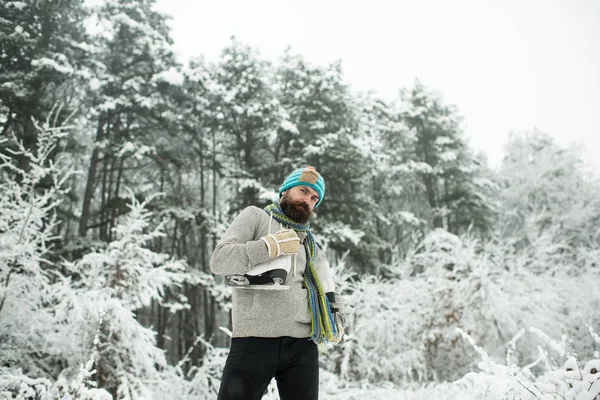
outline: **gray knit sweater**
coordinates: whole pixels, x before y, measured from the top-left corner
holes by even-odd
[[[295,271],[293,266],[284,285],[290,286],[290,290],[276,291],[243,289],[233,288],[233,302],[232,315],[233,337],[277,337],[286,336],[300,338],[309,338],[311,331],[311,317],[308,302],[308,291],[303,287],[306,258],[305,250],[301,248],[297,257]],[[274,233],[284,227],[263,210],[257,207],[251,206],[243,210],[234,220],[223,235],[212,256],[211,269],[214,274],[222,275],[243,274],[258,264],[268,261],[270,257],[265,242],[259,239],[270,232]],[[301,242],[305,245],[305,233],[298,232]],[[321,254],[316,262],[328,263]]]

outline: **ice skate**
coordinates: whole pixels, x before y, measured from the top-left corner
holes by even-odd
[[[226,277],[230,286],[241,289],[266,290],[289,290],[289,286],[285,286],[284,284],[291,267],[291,256],[284,255],[258,265],[243,275],[233,275]]]

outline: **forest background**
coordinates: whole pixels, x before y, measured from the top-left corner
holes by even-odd
[[[345,340],[322,356],[322,392],[324,398],[436,398],[591,398],[598,394],[599,296],[600,206],[598,174],[575,147],[559,146],[550,135],[535,129],[510,135],[500,167],[493,168],[466,141],[460,112],[438,92],[417,80],[392,101],[356,91],[345,82],[342,62],[316,66],[289,48],[277,61],[265,60],[257,50],[233,37],[216,63],[197,58],[183,65],[176,60],[167,17],[155,10],[153,0],[107,1],[91,9],[78,0],[3,1],[0,10],[0,395],[9,398],[215,398],[229,341],[231,290],[209,271],[210,253],[229,222],[247,205],[265,206],[277,198],[278,186],[292,169],[313,164],[328,182],[326,196],[311,224],[330,260],[345,294],[348,325]],[[267,396],[276,397],[272,386]]]

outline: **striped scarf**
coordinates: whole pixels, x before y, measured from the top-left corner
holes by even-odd
[[[265,207],[265,211],[271,215],[277,221],[292,228],[298,232],[305,232],[306,236],[307,246],[303,246],[305,249],[307,262],[305,270],[304,279],[305,284],[308,291],[308,300],[312,318],[311,339],[317,344],[332,342],[336,342],[338,334],[337,328],[331,313],[331,307],[320,282],[313,264],[316,259],[318,248],[314,237],[310,230],[310,225],[308,222],[303,224],[297,223],[284,214],[279,205],[274,203]]]

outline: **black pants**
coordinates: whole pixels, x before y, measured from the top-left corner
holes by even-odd
[[[274,338],[268,338],[247,337],[245,338],[233,338],[229,355],[227,359],[217,400],[257,400],[261,399],[272,378],[276,378],[279,394],[281,400],[318,400],[319,371],[317,346],[311,340],[286,337]]]

